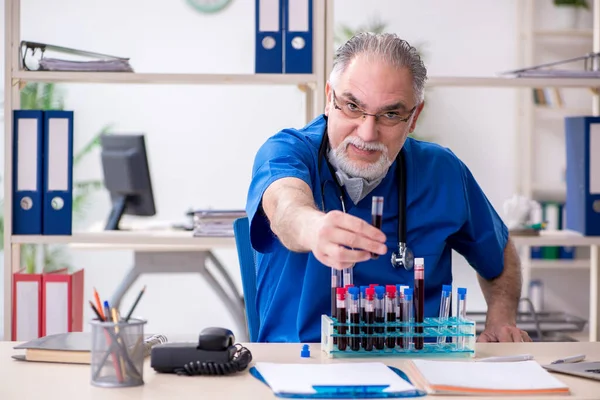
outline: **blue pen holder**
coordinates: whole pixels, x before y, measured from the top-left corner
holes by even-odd
[[[476,331],[476,325],[474,321],[455,317],[442,318],[424,318],[424,323],[404,322],[388,322],[369,324],[363,323],[342,323],[327,315],[322,315],[321,332],[321,349],[327,354],[329,358],[342,357],[407,356],[412,358],[417,357],[438,356],[461,357],[474,357],[475,353]],[[415,338],[422,338],[422,349],[415,345]]]

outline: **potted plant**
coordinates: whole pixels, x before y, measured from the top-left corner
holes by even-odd
[[[585,28],[583,27],[584,19],[590,19],[587,17],[591,17],[590,8],[589,4],[587,0],[553,0],[553,3],[556,9],[556,25],[557,29],[564,29],[568,30]]]

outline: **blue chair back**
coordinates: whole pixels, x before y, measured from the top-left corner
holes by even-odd
[[[249,222],[247,217],[243,217],[235,220],[233,226],[239,263],[241,272],[242,284],[248,332],[248,336],[251,342],[256,342],[260,325],[256,304],[257,287],[256,282],[256,273],[255,252],[251,245],[250,239]]]

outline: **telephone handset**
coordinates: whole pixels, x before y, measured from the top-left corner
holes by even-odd
[[[151,351],[151,366],[155,371],[165,373],[175,373],[179,375],[225,375],[241,371],[247,368],[252,359],[252,354],[247,348],[235,343],[235,337],[231,331],[224,328],[211,327],[205,329],[200,333],[197,345],[193,343],[166,343],[154,346]]]

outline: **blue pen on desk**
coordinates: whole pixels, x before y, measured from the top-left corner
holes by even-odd
[[[467,292],[467,288],[458,288],[457,291],[458,298],[457,305],[457,312],[456,316],[459,322],[461,320],[466,320],[466,310]],[[465,336],[458,336],[457,339],[457,345],[458,349],[464,349],[466,338]],[[459,332],[464,333],[464,328],[461,324],[459,327]]]
[[[451,299],[452,285],[443,285],[441,295],[439,315],[440,326],[438,330],[438,336],[437,340],[438,344],[446,343],[446,336],[441,333],[446,329],[443,323],[448,320],[449,315]]]

